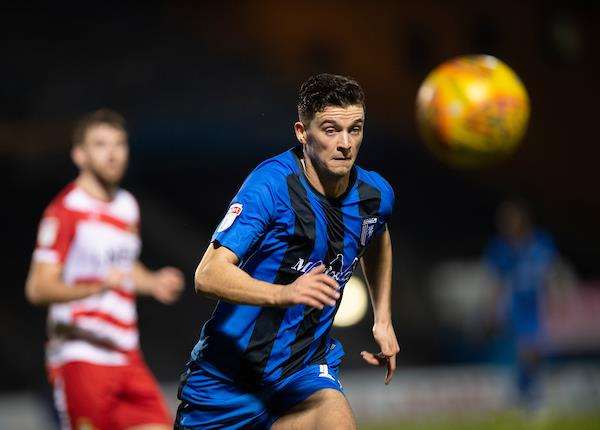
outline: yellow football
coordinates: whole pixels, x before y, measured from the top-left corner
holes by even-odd
[[[443,161],[454,167],[474,168],[484,166],[506,158],[516,150],[526,130],[530,114],[529,97],[523,84],[511,68],[497,58],[486,55],[458,57],[442,64],[432,71],[421,85],[417,95],[416,112],[420,132],[429,149]]]

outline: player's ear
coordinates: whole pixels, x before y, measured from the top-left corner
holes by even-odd
[[[71,156],[72,160],[77,167],[81,169],[84,165],[85,164],[86,156],[81,145],[74,145],[71,150]]]
[[[307,132],[305,126],[301,121],[297,121],[294,125],[294,128],[297,139],[301,144],[306,144],[308,140]]]

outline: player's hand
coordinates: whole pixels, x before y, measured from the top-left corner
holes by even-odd
[[[321,310],[326,306],[335,306],[337,301],[340,297],[338,282],[324,273],[326,269],[325,265],[321,264],[299,277],[292,283],[282,287],[276,301],[278,306],[286,307],[301,304],[307,305]]]
[[[164,304],[172,304],[179,298],[184,286],[184,278],[183,274],[179,269],[172,267],[165,267],[154,272],[154,285],[152,289],[152,296],[157,300]]]
[[[101,285],[100,290],[115,289],[120,288],[124,284],[127,274],[122,270],[115,268],[110,268],[107,273],[103,280]]]
[[[373,328],[374,339],[382,350],[377,355],[367,351],[362,351],[361,354],[362,358],[368,363],[375,366],[386,366],[387,370],[385,380],[385,384],[388,385],[392,378],[396,368],[396,356],[400,349],[391,321],[384,323],[376,323]]]

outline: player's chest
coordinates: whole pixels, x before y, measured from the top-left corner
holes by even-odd
[[[355,205],[336,206],[316,203],[301,210],[290,208],[277,227],[275,235],[275,242],[297,256],[294,266],[303,269],[306,262],[322,262],[327,265],[341,266],[337,270],[342,270],[353,265],[356,258],[359,257],[372,240],[377,229],[380,225],[380,216],[376,213],[361,213]]]
[[[68,257],[78,261],[76,262],[82,265],[100,267],[104,266],[113,267],[125,267],[130,265],[138,258],[141,246],[141,242],[136,232],[125,224],[121,225],[115,225],[97,220],[86,220],[78,223],[76,227],[71,249]]]

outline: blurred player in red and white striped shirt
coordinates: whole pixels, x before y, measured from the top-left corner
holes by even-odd
[[[66,429],[118,429],[155,430],[172,428],[172,419],[156,382],[146,365],[140,352],[135,299],[137,294],[149,295],[166,304],[174,303],[183,288],[183,275],[178,269],[168,267],[152,272],[138,261],[141,244],[139,234],[139,208],[134,196],[118,187],[128,165],[128,142],[124,118],[113,110],[101,109],[85,116],[74,130],[72,157],[80,172],[76,180],[60,192],[47,208],[40,223],[36,248],[26,286],[26,297],[35,305],[49,305],[48,324],[47,363],[62,427]]]

